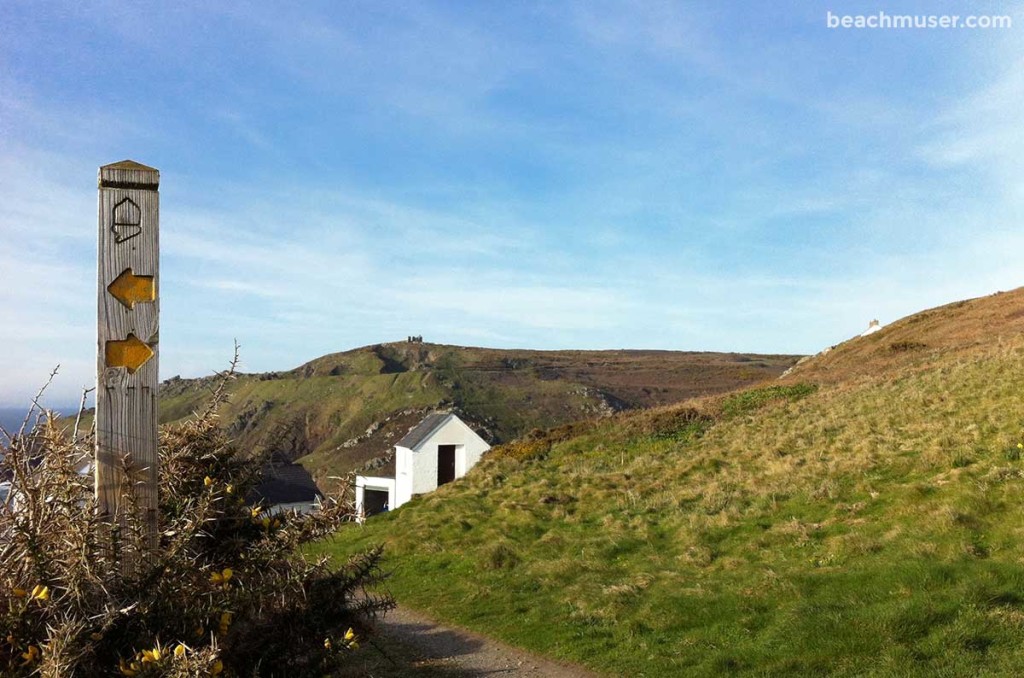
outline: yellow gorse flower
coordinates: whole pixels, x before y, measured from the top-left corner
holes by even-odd
[[[204,485],[208,487],[212,485],[213,484],[213,480],[210,476],[206,476],[204,479]]]
[[[211,675],[217,676],[223,672],[223,662],[219,659],[212,664],[210,671]]]
[[[140,665],[134,661],[130,664],[126,663],[124,659],[119,660],[119,669],[122,674],[126,676],[135,676],[140,669]]]
[[[227,494],[232,494],[234,491],[234,486],[231,484],[227,484],[225,490]]]
[[[219,629],[220,635],[226,635],[232,622],[232,612],[223,612],[220,618]]]
[[[39,647],[35,645],[29,645],[27,651],[21,654],[23,660],[23,666],[34,662],[38,660],[41,653]]]
[[[151,650],[142,650],[142,663],[156,663],[160,661],[162,657],[161,649],[158,647]]]
[[[220,572],[215,572],[211,573],[210,578],[211,583],[216,584],[226,584],[233,576],[233,570],[230,568],[225,568]]]
[[[253,506],[255,507],[251,507],[251,516],[254,518],[258,517],[262,511],[263,510],[261,506]]]
[[[49,599],[50,595],[50,591],[48,586],[36,585],[33,589],[31,593],[31,598],[35,600],[45,601]]]
[[[187,649],[184,644],[178,644],[175,648],[173,652],[175,659],[180,659],[184,657],[186,653]]]
[[[344,635],[343,639],[346,647],[352,650],[356,649],[360,646],[357,641],[357,636],[353,629],[349,628]]]

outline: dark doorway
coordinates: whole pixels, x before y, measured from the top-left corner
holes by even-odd
[[[455,457],[456,445],[438,445],[438,466],[437,485],[439,486],[455,480]]]
[[[363,498],[363,508],[365,516],[371,516],[383,512],[388,509],[389,492],[386,490],[380,490],[365,488]]]

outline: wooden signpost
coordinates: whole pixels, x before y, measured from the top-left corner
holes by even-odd
[[[158,247],[159,175],[158,170],[127,160],[99,168],[98,265],[98,356],[96,404],[95,494],[101,515],[123,526],[129,506],[123,506],[126,490],[132,493],[150,544],[155,544],[157,532],[158,410],[159,251]]]

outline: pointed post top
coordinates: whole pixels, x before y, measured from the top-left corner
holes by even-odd
[[[139,170],[157,172],[155,168],[145,165],[130,159],[126,159],[121,161],[103,166],[99,169],[106,170],[120,169]]]
[[[99,173],[98,184],[100,188],[112,188],[150,190],[157,190],[159,185],[159,170],[129,159],[99,167]]]

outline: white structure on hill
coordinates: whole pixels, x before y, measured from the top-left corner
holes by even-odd
[[[882,329],[882,327],[877,319],[870,321],[868,328],[862,333],[858,336],[864,337],[874,333]]]
[[[394,477],[356,476],[356,507],[359,515],[365,516],[400,507],[415,495],[430,492],[442,485],[464,476],[491,446],[453,413],[432,413],[395,444],[394,452]]]

